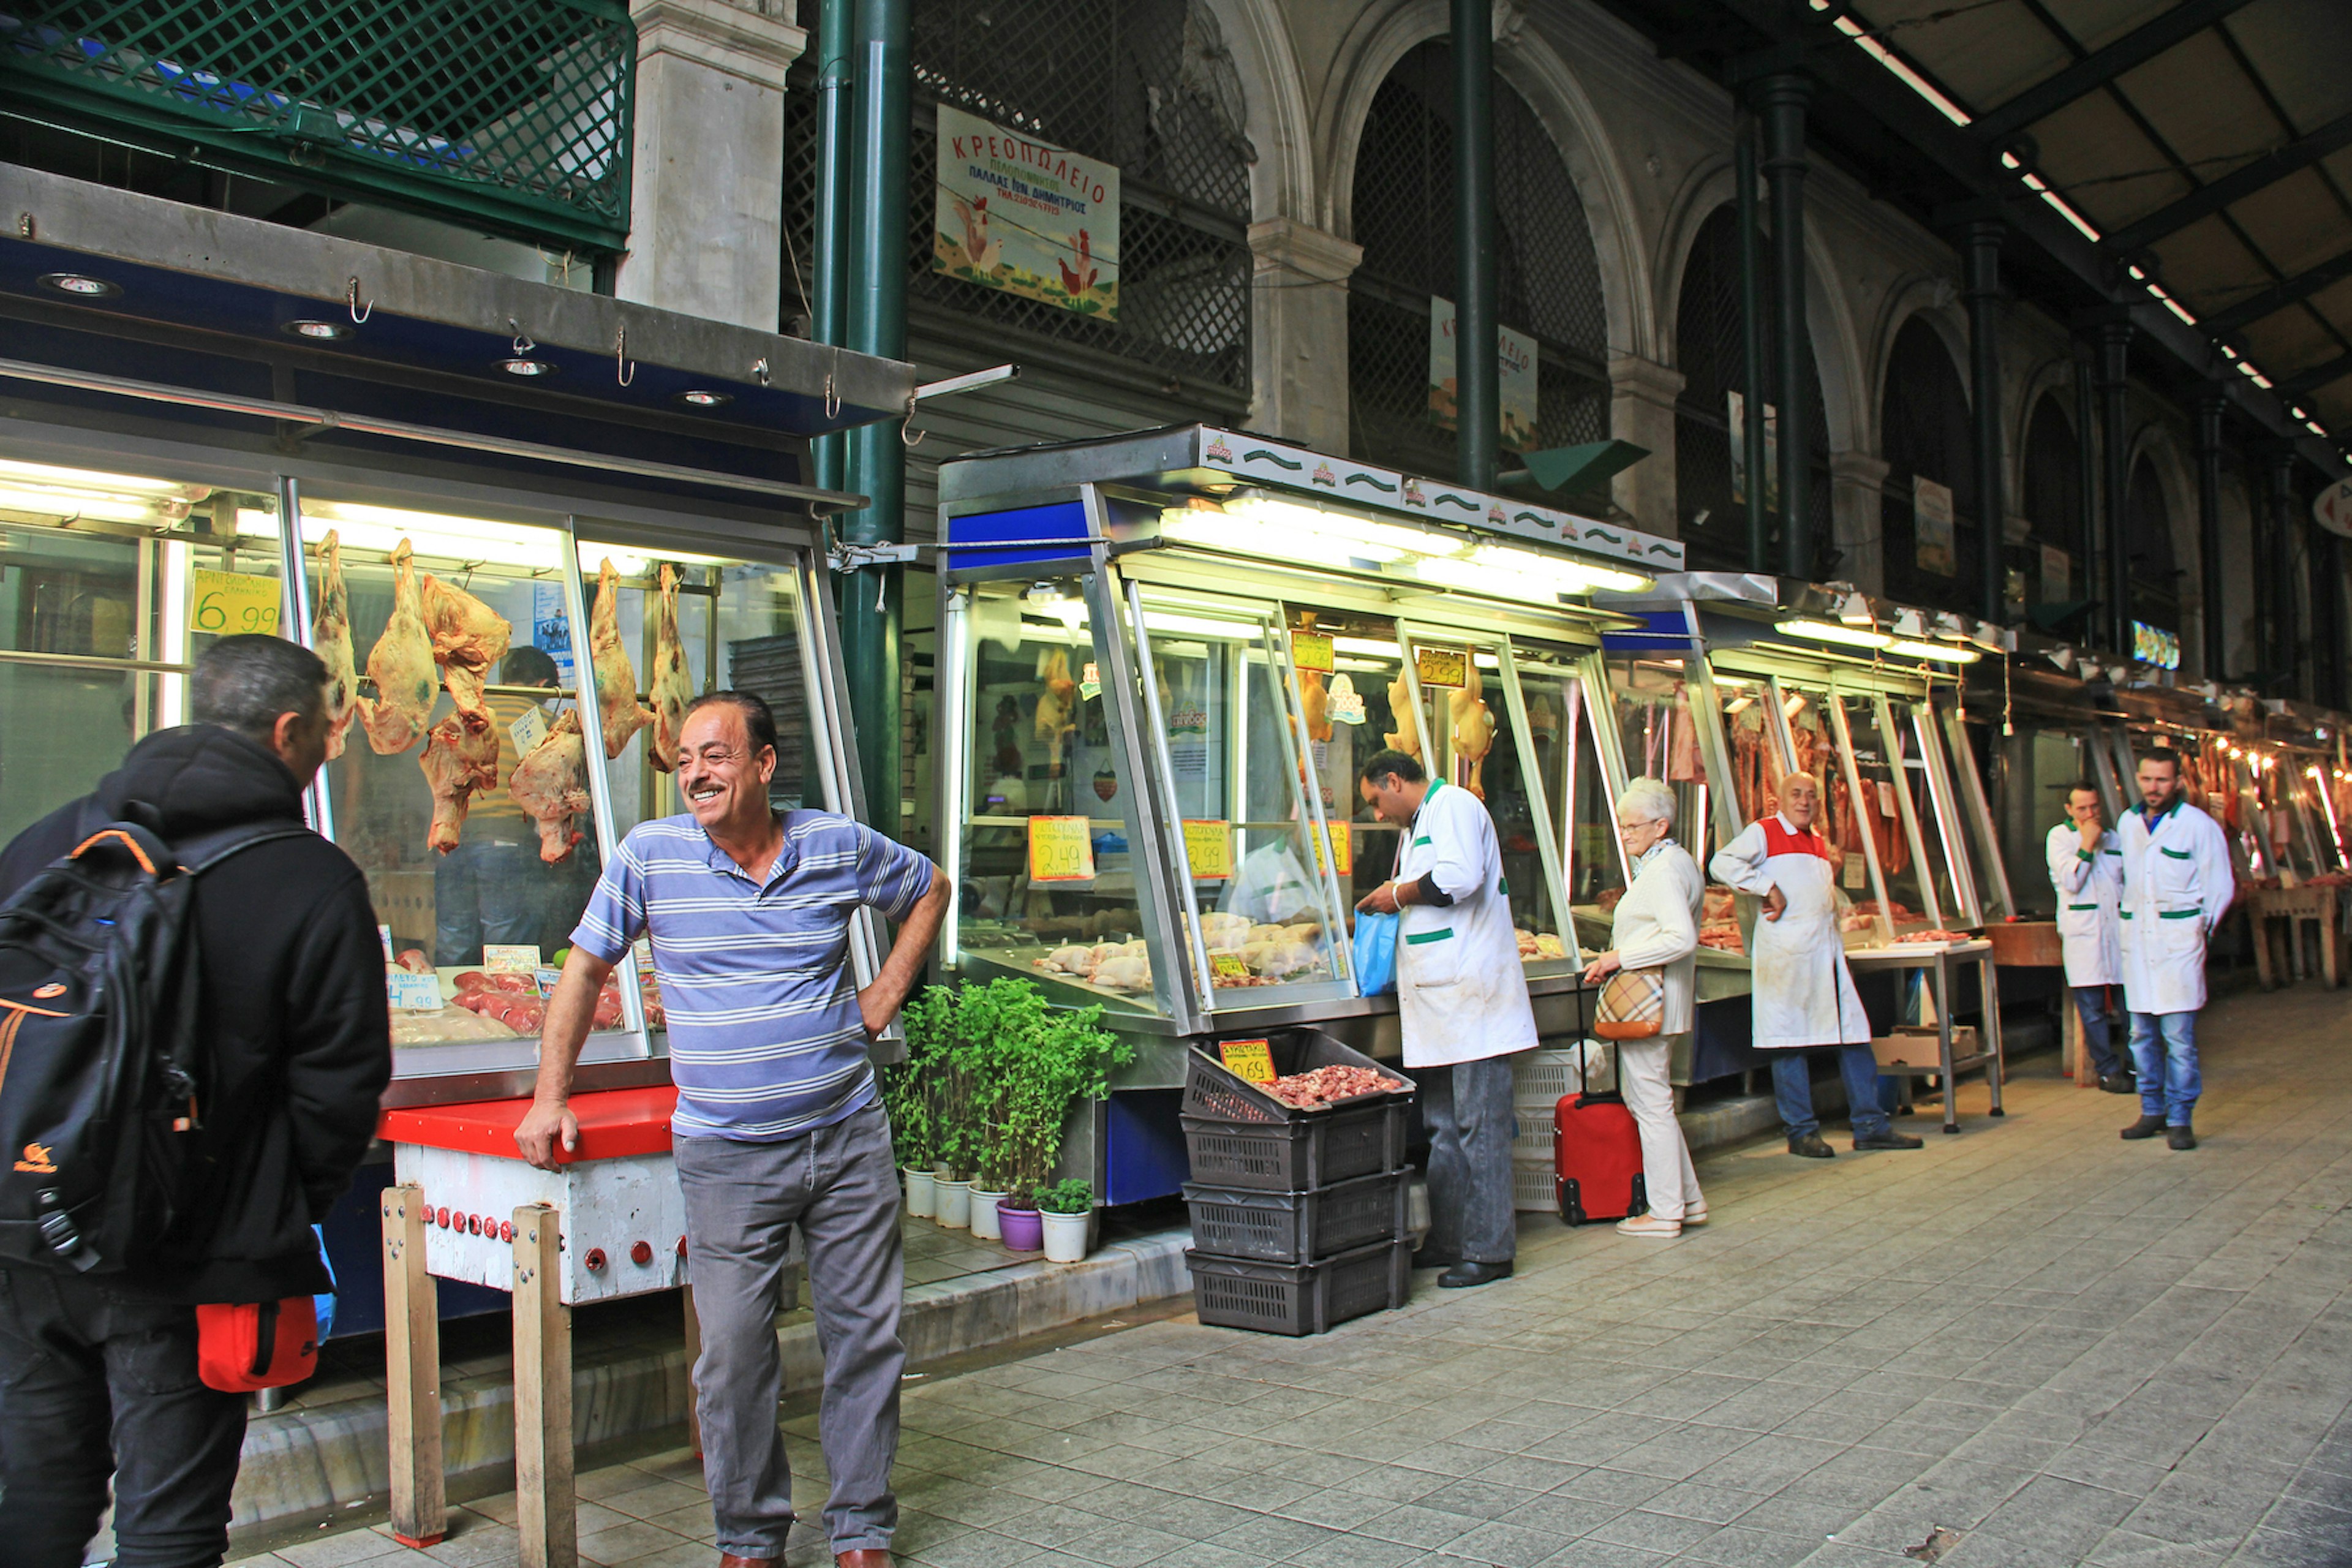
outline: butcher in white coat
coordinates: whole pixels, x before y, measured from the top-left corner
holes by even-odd
[[[2219,824],[2183,797],[2179,756],[2168,748],[2156,748],[2139,762],[2136,774],[2143,802],[2126,814],[2116,832],[2122,860],[2121,943],[2122,973],[2142,1107],[2140,1119],[2121,1132],[2125,1139],[2146,1139],[2164,1131],[2172,1150],[2194,1149],[2193,1113],[2202,1088],[2194,1029],[2198,1014],[2206,1002],[2205,958],[2208,941],[2235,896],[2235,879],[2227,840]]]
[[[1765,900],[1752,937],[1752,1040],[1757,1048],[1774,1052],[1774,1089],[1790,1153],[1814,1158],[1833,1157],[1813,1111],[1807,1050],[1835,1046],[1849,1100],[1853,1150],[1919,1149],[1922,1140],[1894,1131],[1878,1100],[1878,1074],[1869,1024],[1852,980],[1839,929],[1835,881],[1840,858],[1812,825],[1820,810],[1820,784],[1810,773],[1791,773],[1779,786],[1780,811],[1748,826],[1714,856],[1709,869],[1715,879]]]
[[[2051,829],[2045,844],[2049,875],[2058,898],[2056,925],[2061,939],[2066,979],[2102,1090],[2120,1094],[2136,1092],[2135,1080],[2117,1055],[2112,1038],[2108,989],[2123,983],[2119,914],[2122,889],[2122,853],[2117,834],[2102,822],[2097,789],[2085,782],[2072,786],[2067,798],[2068,819]]]
[[[1402,827],[1395,875],[1358,903],[1359,910],[1400,914],[1396,984],[1405,1066],[1413,1072],[1429,1141],[1430,1227],[1415,1266],[1444,1266],[1441,1288],[1471,1287],[1510,1277],[1517,1249],[1511,1151],[1514,1121],[1510,1055],[1536,1047],[1536,1026],[1492,819],[1477,796],[1429,777],[1417,758],[1387,749],[1370,758],[1361,770],[1360,792],[1380,818]]]

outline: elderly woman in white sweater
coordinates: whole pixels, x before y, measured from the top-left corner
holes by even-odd
[[[1622,969],[1663,969],[1664,1016],[1659,1036],[1618,1042],[1618,1079],[1621,1090],[1640,1131],[1649,1211],[1618,1225],[1619,1232],[1643,1238],[1670,1238],[1707,1220],[1706,1205],[1675,1112],[1670,1077],[1670,1039],[1693,1028],[1697,921],[1705,893],[1703,876],[1692,857],[1670,837],[1677,801],[1673,790],[1658,779],[1633,779],[1617,805],[1617,828],[1633,879],[1614,913],[1611,949],[1595,958],[1583,975],[1587,984],[1597,984]]]

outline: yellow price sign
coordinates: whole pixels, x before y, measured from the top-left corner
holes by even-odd
[[[1330,851],[1329,863],[1339,876],[1352,876],[1352,859],[1351,825],[1344,820],[1333,820],[1328,823]],[[1325,868],[1326,859],[1323,845],[1319,841],[1316,845],[1317,869],[1318,873]]]
[[[1276,1077],[1267,1038],[1220,1041],[1218,1047],[1223,1065],[1230,1071],[1247,1081],[1255,1083],[1271,1083]]]
[[[1458,689],[1467,687],[1468,681],[1469,654],[1464,649],[1422,647],[1415,650],[1416,670],[1419,682],[1423,687]]]
[[[1252,973],[1246,962],[1237,952],[1219,952],[1209,954],[1213,984],[1220,984],[1249,979]]]
[[[1229,821],[1185,819],[1182,825],[1186,851],[1192,876],[1196,880],[1226,879],[1234,874],[1233,830]]]
[[[191,573],[189,627],[195,632],[223,636],[249,633],[277,635],[279,624],[281,591],[278,580],[272,576],[197,568]]]
[[[1297,668],[1302,672],[1331,673],[1335,668],[1334,639],[1330,635],[1305,632],[1294,632],[1291,638],[1293,657]]]
[[[1083,816],[1034,816],[1029,819],[1028,852],[1030,879],[1034,882],[1091,881],[1097,875],[1092,855],[1089,820]]]

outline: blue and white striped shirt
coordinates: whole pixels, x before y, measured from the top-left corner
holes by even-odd
[[[847,816],[797,810],[784,816],[782,846],[763,883],[751,879],[688,814],[648,821],[630,831],[604,873],[572,938],[574,944],[611,963],[641,934],[649,934],[669,1033],[672,1076],[679,1092],[671,1129],[677,1136],[780,1142],[838,1121],[871,1104],[876,1092],[846,943],[850,916],[860,904],[902,921],[929,889],[929,860]]]

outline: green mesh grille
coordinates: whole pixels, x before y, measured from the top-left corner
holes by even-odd
[[[348,198],[387,203],[531,239],[617,248],[626,241],[635,29],[616,0],[0,0],[0,91],[25,112],[114,139]]]

